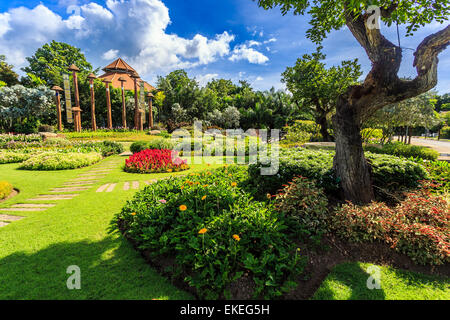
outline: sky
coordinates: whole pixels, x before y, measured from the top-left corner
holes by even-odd
[[[51,0],[0,0],[0,54],[6,55],[7,62],[14,65],[17,73],[24,74],[19,69],[27,65],[26,57],[32,56],[38,48],[52,40],[65,42],[80,48],[94,68],[102,68],[120,56],[137,70],[143,79],[155,85],[157,76],[164,76],[175,69],[184,69],[202,85],[214,78],[230,79],[235,82],[246,80],[257,90],[280,89],[286,88],[281,81],[281,73],[289,66],[293,66],[298,58],[305,54],[315,52],[316,45],[306,38],[309,16],[295,16],[291,13],[283,16],[278,9],[266,11],[258,7],[256,2],[249,0]],[[326,62],[328,66],[339,65],[341,61],[358,58],[365,76],[370,69],[370,63],[364,51],[346,28],[330,33],[323,43],[323,51],[327,56]],[[405,37],[405,28],[400,25],[400,39],[404,57],[399,75],[403,77],[414,77],[413,58],[413,49],[429,34],[444,28],[446,24],[433,23],[421,29],[413,37]],[[450,48],[439,55],[437,91],[442,94],[450,91]],[[381,25],[383,34],[394,43],[398,43],[396,29]]]

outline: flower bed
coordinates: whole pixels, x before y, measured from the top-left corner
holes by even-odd
[[[102,155],[94,152],[90,153],[63,153],[49,152],[45,152],[40,154],[36,155],[25,161],[19,166],[19,169],[32,170],[40,170],[44,171],[51,170],[59,170],[74,169],[88,166],[93,164],[102,160]]]
[[[160,261],[173,261],[162,269],[176,279],[183,279],[202,298],[244,298],[261,297],[270,298],[279,296],[295,287],[294,277],[303,270],[304,257],[297,251],[294,243],[289,238],[289,231],[283,220],[270,204],[254,201],[251,195],[241,188],[248,176],[246,168],[233,166],[197,174],[160,181],[137,193],[132,201],[129,201],[116,218],[116,223],[123,233],[157,265]]]
[[[0,181],[0,200],[7,198],[11,193],[13,190],[13,186],[8,182],[4,181]]]
[[[4,151],[0,150],[0,164],[15,163],[23,162],[23,161],[27,160],[36,154],[34,153],[29,152],[29,153],[22,152]]]
[[[448,202],[442,198],[434,196],[426,188],[410,194],[393,209],[382,203],[374,202],[367,206],[357,206],[350,203],[341,207],[333,218],[332,226],[338,235],[354,242],[372,241],[377,240],[388,243],[398,251],[408,255],[411,259],[420,264],[441,264],[450,262],[450,214]]]
[[[131,156],[125,161],[125,165],[124,170],[131,173],[152,173],[173,172],[177,172],[189,169],[189,167],[187,164],[187,160],[183,160],[177,157],[178,158],[173,159],[171,150],[165,149],[161,150],[157,149],[149,149],[136,153]]]

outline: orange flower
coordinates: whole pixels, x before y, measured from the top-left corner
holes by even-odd
[[[170,172],[174,171],[171,169],[166,170],[169,172]]]
[[[208,184],[207,184],[202,186],[205,188],[209,186]]]
[[[233,237],[234,240],[239,241],[242,239],[238,236],[240,235],[234,234]]]
[[[207,196],[205,194],[201,199],[201,200],[205,200]]]
[[[231,173],[227,176],[231,177],[233,175]]]
[[[181,190],[182,190],[186,187],[184,186],[185,185],[181,186]]]
[[[181,210],[179,211],[183,211],[187,210],[187,206],[185,205],[180,205],[179,209]]]
[[[207,231],[207,229],[205,228],[203,228],[197,233],[201,234],[205,234]]]
[[[134,212],[130,214],[132,215],[133,216],[134,216],[138,213]]]
[[[237,183],[236,182],[232,182],[231,185],[232,187],[236,187],[237,185]]]

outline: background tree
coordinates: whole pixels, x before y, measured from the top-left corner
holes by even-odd
[[[0,81],[4,83],[4,84],[8,86],[12,86],[18,84],[19,82],[19,77],[17,73],[12,69],[15,67],[6,63],[6,58],[4,55],[0,55]]]
[[[68,73],[67,68],[74,63],[81,71],[79,72],[86,75],[93,72],[92,66],[86,59],[84,55],[79,48],[74,47],[68,44],[60,42],[52,41],[51,43],[43,45],[43,47],[39,48],[32,57],[26,58],[30,66],[21,69],[28,74],[28,78],[24,78],[24,83],[31,83],[30,75],[42,80],[47,86],[51,86],[55,85],[62,86],[62,73]]]
[[[332,138],[328,131],[328,121],[331,115],[335,110],[338,97],[346,91],[350,85],[354,85],[362,74],[361,69],[357,59],[350,61],[343,61],[340,66],[334,66],[327,69],[324,62],[326,55],[321,52],[322,47],[318,47],[317,51],[311,55],[305,54],[302,58],[298,59],[294,67],[288,67],[282,75],[282,82],[286,83],[287,87],[296,101],[308,110],[310,110],[317,124],[320,125],[320,131],[324,141],[332,141]]]
[[[437,97],[436,107],[436,111],[438,112],[445,111],[450,111],[450,93],[446,93]]]
[[[376,111],[387,105],[420,95],[436,86],[437,76],[438,54],[448,46],[450,39],[450,26],[426,37],[415,50],[414,66],[418,75],[412,80],[399,79],[398,74],[402,59],[402,48],[394,44],[383,36],[376,24],[378,20],[377,12],[379,12],[382,21],[388,25],[397,24],[406,24],[408,35],[425,25],[436,21],[442,23],[447,20],[450,12],[448,1],[433,1],[429,0],[419,1],[407,0],[391,1],[377,0],[369,2],[379,8],[368,13],[368,2],[360,0],[354,1],[342,0],[338,1],[276,0],[258,0],[258,4],[266,10],[280,5],[283,15],[293,9],[294,14],[304,15],[307,10],[311,17],[310,28],[307,32],[307,37],[319,45],[331,30],[339,30],[346,25],[356,40],[364,49],[373,66],[362,84],[349,87],[347,91],[339,96],[333,121],[336,140],[336,152],[334,164],[337,175],[340,179],[344,197],[349,200],[359,203],[367,203],[374,199],[374,195],[368,163],[364,156],[360,131],[362,122]]]

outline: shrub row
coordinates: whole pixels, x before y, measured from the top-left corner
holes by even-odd
[[[43,152],[23,162],[19,167],[19,169],[30,170],[59,170],[74,169],[91,165],[101,160],[102,160],[102,155],[94,152],[90,153],[65,153],[47,152]]]
[[[257,189],[259,194],[275,193],[285,184],[296,176],[300,175],[308,178],[314,181],[316,185],[323,189],[328,193],[334,193],[339,187],[339,179],[337,179],[333,170],[333,162],[334,152],[328,151],[316,151],[299,148],[286,149],[282,148],[280,152],[279,163],[279,171],[274,175],[261,175],[261,168],[266,166],[259,162],[249,166],[250,184]],[[428,178],[426,170],[419,164],[409,160],[399,158],[394,156],[374,154],[367,152],[365,157],[371,162],[372,168],[372,176],[374,184],[377,186],[389,189],[404,187],[414,187],[418,185],[418,181]]]
[[[409,145],[398,142],[394,142],[392,143],[386,144],[381,147],[371,146],[366,146],[365,150],[373,153],[382,154],[387,154],[401,157],[412,158],[419,158],[427,160],[435,161],[439,157],[439,153],[432,149],[426,147],[413,145]]]
[[[174,259],[172,274],[182,276],[189,285],[196,288],[201,298],[230,298],[232,286],[244,281],[252,290],[254,297],[264,297],[268,298],[279,296],[293,287],[292,278],[302,270],[304,263],[294,245],[289,239],[286,225],[272,205],[252,200],[251,195],[242,188],[248,177],[246,168],[232,166],[197,174],[160,181],[137,193],[133,200],[129,201],[115,220],[121,231],[134,241],[141,250],[145,250],[155,261],[168,256]]]
[[[35,154],[30,152],[28,153],[20,152],[4,151],[0,150],[0,164],[15,163],[23,162],[24,161],[28,159],[34,155]]]

